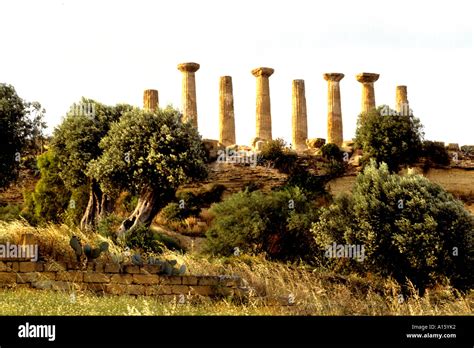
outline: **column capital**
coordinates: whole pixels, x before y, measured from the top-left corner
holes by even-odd
[[[266,67],[260,67],[252,70],[251,73],[256,77],[262,76],[265,77],[269,77],[274,73],[274,69]]]
[[[181,71],[182,72],[196,72],[200,67],[201,66],[197,63],[191,62],[186,62],[188,63],[184,63],[178,64],[177,69]]]
[[[380,75],[375,73],[368,73],[364,72],[364,73],[357,74],[356,77],[357,81],[361,83],[371,83],[376,82],[379,78]]]
[[[326,81],[331,81],[338,82],[343,79],[345,75],[341,73],[324,73],[323,76]]]
[[[398,85],[400,86],[396,86],[397,91],[398,90],[402,90],[406,91],[407,90],[407,86],[405,85]]]

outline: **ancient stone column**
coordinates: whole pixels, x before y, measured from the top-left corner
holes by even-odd
[[[158,91],[153,89],[148,89],[144,91],[143,98],[143,107],[145,110],[154,111],[157,109],[159,104]]]
[[[397,86],[396,89],[396,111],[401,115],[406,116],[410,115],[409,104],[407,97],[407,86]]]
[[[197,109],[196,93],[195,78],[195,72],[200,68],[199,64],[190,62],[192,63],[183,63],[178,65],[177,68],[183,73],[182,86],[182,97],[183,119],[184,122],[191,121],[194,127],[198,128]]]
[[[307,149],[306,143],[307,135],[307,114],[305,92],[305,87],[304,80],[293,80],[292,83],[292,146],[294,150],[299,151],[303,151]]]
[[[362,73],[355,76],[358,82],[362,83],[362,103],[361,112],[368,112],[376,108],[375,99],[374,83],[378,80],[380,74],[370,73]]]
[[[269,78],[275,70],[267,67],[261,67],[252,70],[251,73],[257,78],[256,99],[256,137],[265,140],[272,140],[271,112],[270,99]]]
[[[327,143],[331,143],[335,144],[340,147],[343,141],[343,126],[342,119],[341,102],[339,81],[345,76],[341,73],[325,73],[323,76],[326,81],[328,81],[328,105],[327,128]]]
[[[234,107],[233,94],[232,79],[229,75],[220,77],[219,100],[219,142],[226,146],[232,145],[236,143],[235,134],[235,130]]]

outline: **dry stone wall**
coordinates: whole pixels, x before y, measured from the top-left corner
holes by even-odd
[[[29,261],[0,261],[0,287],[9,288],[14,287],[63,291],[73,291],[84,290],[102,294],[119,295],[129,294],[127,295],[160,296],[166,298],[175,298],[182,295],[187,297],[200,296],[213,298],[226,296],[242,296],[245,292],[240,278],[235,276],[201,276],[197,275],[169,276],[158,274],[160,270],[158,265],[125,265],[110,263],[88,262],[84,270],[81,264],[76,262],[46,261],[33,262]]]

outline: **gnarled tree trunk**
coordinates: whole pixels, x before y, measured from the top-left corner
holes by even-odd
[[[93,230],[97,224],[100,218],[104,217],[108,213],[113,212],[113,203],[109,196],[103,193],[97,181],[93,179],[91,183],[89,195],[89,200],[86,209],[80,222],[80,228],[83,230]]]
[[[150,226],[154,218],[163,207],[171,200],[174,195],[174,192],[168,191],[164,192],[149,188],[145,188],[140,195],[136,206],[132,214],[125,220],[124,220],[119,228],[118,233],[119,238],[124,238],[130,230],[139,225]]]

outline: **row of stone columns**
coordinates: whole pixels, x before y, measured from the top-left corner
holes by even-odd
[[[250,71],[256,78],[256,137],[262,140],[272,140],[271,110],[269,78],[274,72],[274,68],[260,67]],[[322,76],[328,83],[328,89],[327,142],[341,146],[343,142],[343,130],[340,89],[339,82],[344,78],[344,74],[338,73],[326,73]],[[236,144],[232,77],[223,75],[220,79],[219,96],[219,142],[226,146]],[[307,116],[304,80],[294,80],[292,84],[292,144],[294,149],[298,151],[306,149],[307,129]],[[201,67],[196,63],[183,63],[178,65],[178,70],[182,71],[182,99],[183,121],[191,121],[194,126],[198,127],[195,76],[195,72]],[[356,80],[362,84],[362,99],[361,112],[368,112],[376,108],[374,84],[379,79],[379,74],[369,73],[356,74]],[[396,110],[401,113],[408,109],[407,86],[396,86]],[[144,109],[155,110],[158,106],[158,90],[145,90],[144,95]]]

